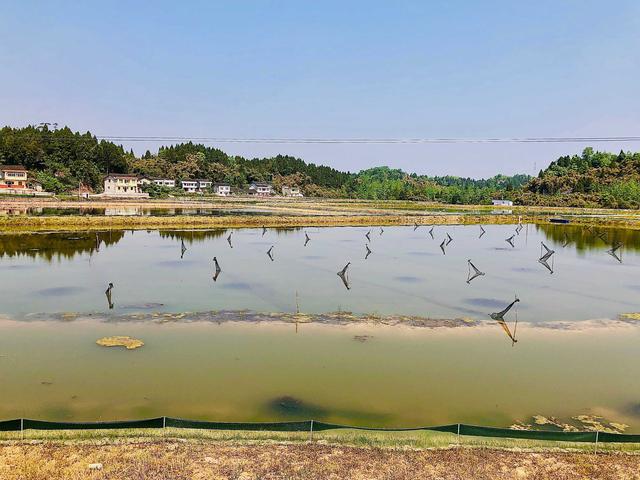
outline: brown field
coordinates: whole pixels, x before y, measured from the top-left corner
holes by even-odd
[[[549,479],[558,480],[581,479],[640,479],[640,456],[622,453],[602,453],[598,454],[555,451],[521,451],[480,448],[455,447],[427,450],[343,446],[320,443],[264,443],[252,444],[170,440],[132,441],[116,443],[0,443],[0,478],[4,480],[70,480],[93,479],[116,480],[159,479],[240,479],[244,480],[271,479],[436,479],[493,479]],[[88,465],[102,463],[102,470],[92,470]]]

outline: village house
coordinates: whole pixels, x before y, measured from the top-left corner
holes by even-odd
[[[104,191],[103,195],[106,196],[139,197],[148,196],[148,194],[142,192],[140,188],[141,184],[140,180],[136,174],[108,174],[104,181]]]
[[[203,179],[197,179],[198,185],[198,190],[202,192],[203,191],[212,187],[213,182],[209,180]]]
[[[213,187],[213,191],[215,195],[220,196],[227,196],[231,195],[231,188],[229,184],[221,183],[216,183]]]
[[[250,195],[265,196],[271,195],[273,192],[272,187],[270,184],[263,182],[252,182],[249,187],[249,191],[248,192]]]
[[[303,197],[303,194],[301,193],[299,188],[295,186],[282,186],[282,195],[286,197]]]
[[[0,168],[0,189],[19,190],[26,190],[28,187],[27,183],[28,177],[27,169],[23,166],[19,165],[2,165]]]
[[[180,181],[182,189],[189,193],[201,193],[212,186],[212,181],[204,179],[194,179],[190,180],[184,180]]]
[[[494,206],[513,206],[513,201],[509,200],[499,199],[494,199],[493,198],[492,203]]]
[[[191,193],[195,193],[198,189],[198,181],[196,180],[183,180],[179,183],[181,184],[181,188],[187,192]]]
[[[155,184],[162,187],[175,188],[176,184],[176,181],[172,179],[162,178],[156,178],[152,180]]]

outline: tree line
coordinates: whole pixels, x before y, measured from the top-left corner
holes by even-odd
[[[384,166],[367,169],[356,173],[342,171],[286,155],[263,158],[247,158],[227,154],[220,149],[190,142],[160,147],[156,154],[149,151],[139,157],[113,142],[98,139],[89,132],[84,133],[74,132],[67,127],[53,130],[46,127],[29,126],[22,128],[3,127],[0,131],[0,164],[23,164],[46,190],[61,193],[77,188],[79,183],[100,192],[106,173],[129,173],[182,180],[201,178],[227,183],[236,189],[245,189],[252,181],[269,181],[278,192],[283,185],[299,186],[306,196],[383,200],[423,200],[457,204],[489,204],[493,198],[506,198],[522,204],[628,207],[640,207],[640,153],[621,152],[617,154],[596,151],[587,147],[581,155],[563,156],[553,162],[535,178],[522,174],[511,176],[499,175],[486,179],[476,179],[451,176],[426,176]]]

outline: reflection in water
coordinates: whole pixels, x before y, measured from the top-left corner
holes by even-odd
[[[272,251],[274,247],[273,244],[268,250],[267,252],[266,252],[268,256],[273,263],[274,259],[272,255]]]
[[[114,245],[124,237],[125,231],[109,231],[92,234],[86,233],[75,233],[73,237],[68,233],[26,234],[6,234],[0,235],[0,257],[12,257],[27,256],[33,258],[42,258],[48,261],[52,261],[54,257],[71,259],[78,254],[98,252],[101,244],[108,246]]]
[[[482,236],[484,236],[486,232],[482,225],[480,225],[480,228],[481,232],[478,238],[482,238]]]
[[[618,255],[617,252],[622,246],[622,245],[623,244],[619,243],[613,246],[610,250],[608,250],[609,255],[613,256],[620,263],[622,263],[622,260],[621,255]]]
[[[310,240],[310,238],[306,232],[305,233],[305,239],[304,246],[306,247]]]
[[[602,238],[597,234],[593,228],[574,225],[545,224],[534,226],[538,231],[542,231],[545,235],[547,240],[565,246],[572,242],[575,246],[576,250],[580,252],[598,250],[602,248]],[[614,245],[621,244],[634,251],[640,251],[640,230],[617,228],[608,228],[606,237],[608,245]]]
[[[347,274],[348,267],[349,267],[351,262],[348,262],[345,266],[341,271],[337,272],[337,274],[341,279],[343,283],[347,290],[350,290],[350,286]]]
[[[548,258],[541,258],[537,261],[542,265],[548,270],[550,274],[553,274],[554,272],[554,267],[553,260],[552,258],[552,263],[553,264],[549,265],[548,260]]]
[[[367,231],[366,235],[365,233],[365,237],[368,239],[366,240],[370,242],[370,231]]]
[[[161,238],[167,238],[175,240],[179,239],[188,243],[201,242],[211,239],[219,238],[225,235],[228,229],[213,229],[211,230],[160,230],[159,234]]]
[[[260,209],[248,208],[227,208],[223,209],[219,208],[204,207],[200,208],[152,208],[136,206],[122,206],[105,208],[103,207],[28,207],[18,206],[9,208],[0,208],[0,215],[59,216],[161,216],[159,217],[182,215],[191,216],[195,215],[202,216],[230,216],[253,215],[260,215],[264,216],[273,215],[274,213]]]
[[[553,261],[551,267],[548,262],[550,258],[554,255],[555,251],[551,249],[544,244],[544,242],[541,242],[541,256],[538,261],[540,263],[553,275]],[[543,255],[543,247],[546,252]]]
[[[514,305],[520,301],[517,296],[512,303],[511,303],[504,309],[502,311],[489,314],[490,317],[498,322],[498,323],[503,329],[507,335],[512,341],[512,346],[518,341],[515,337],[517,326],[518,319],[516,311],[516,317],[514,329],[514,333],[512,334],[505,320],[504,319],[504,315],[509,312]]]
[[[215,272],[212,278],[213,278],[213,281],[216,282],[220,273],[221,273],[221,269],[219,265],[218,261],[216,257],[213,257],[214,264],[215,268]]]
[[[515,231],[517,235],[519,235],[523,227],[524,226],[520,223],[519,223],[516,228]]]
[[[231,232],[227,238],[227,241],[230,248],[233,248],[232,241],[231,242],[232,234]]]
[[[447,237],[446,246],[448,246],[453,240],[453,238],[449,235],[451,234],[447,233]]]
[[[468,261],[468,275],[466,283],[469,284],[476,278],[480,276],[484,276],[486,274],[485,273],[481,271],[472,263],[470,259]]]
[[[518,321],[516,317],[516,319],[514,329],[514,333],[512,334],[505,320],[497,320],[497,322],[503,329],[512,342],[512,347],[518,341],[515,336],[516,334],[517,325]]]
[[[94,292],[104,291],[103,280],[119,283],[118,309],[124,304],[158,302],[168,298],[178,285],[186,287],[163,310],[178,311],[210,307],[258,308],[266,311],[291,309],[293,291],[299,287],[308,311],[319,312],[347,306],[351,311],[420,314],[447,316],[482,314],[494,308],[467,311],[464,307],[465,288],[460,282],[467,262],[467,277],[479,297],[510,297],[514,291],[526,291],[529,300],[524,320],[611,318],[623,311],[639,311],[640,306],[627,287],[637,283],[637,254],[626,250],[636,245],[605,246],[597,235],[586,234],[589,242],[596,242],[597,253],[585,257],[570,246],[564,251],[539,229],[534,241],[518,243],[518,248],[506,247],[501,251],[495,250],[512,226],[488,226],[482,241],[478,241],[479,227],[448,227],[451,239],[455,234],[456,248],[448,250],[446,232],[443,244],[427,242],[411,233],[411,228],[386,228],[374,257],[368,242],[363,256],[359,240],[369,228],[329,228],[321,230],[322,241],[313,245],[314,256],[306,256],[304,228],[294,234],[282,229],[283,237],[260,241],[260,229],[233,229],[232,237],[233,250],[226,247],[230,229],[162,231],[68,233],[0,235],[0,270],[7,272],[0,293],[3,313],[107,309],[101,297],[77,291],[48,296],[37,292],[49,286],[83,286]],[[217,277],[219,289],[227,283],[251,280],[252,289],[249,295],[210,296],[209,286],[213,275],[211,258],[225,248],[225,274]],[[348,270],[348,278],[337,284],[330,278],[336,271],[317,260],[330,258],[340,251],[358,268]],[[97,253],[91,258],[79,258],[62,261],[52,269],[39,257],[72,256],[78,252]],[[255,268],[264,261],[265,252],[270,249],[269,259],[275,263],[275,245],[281,250],[276,274],[269,268]],[[548,230],[562,242],[573,231],[565,226],[551,226]],[[544,254],[555,253],[535,266],[529,260],[541,249]],[[428,295],[416,283],[402,281],[410,276],[428,283]],[[607,239],[635,238],[620,231],[613,229]],[[184,243],[189,256],[179,259],[176,250]],[[553,259],[561,253],[563,268],[555,271]],[[485,269],[492,273],[481,281],[475,275]],[[618,269],[624,247],[626,268]],[[623,288],[612,288],[609,278],[615,278]],[[554,288],[554,299],[548,299],[549,288]],[[190,248],[196,242],[203,242],[202,248]],[[617,256],[605,254],[610,247]],[[111,246],[120,240],[121,248]],[[559,282],[550,284],[556,276]]]
[[[185,253],[187,249],[183,240],[181,240],[181,259],[183,258],[184,254]]]
[[[433,230],[434,232],[434,226],[431,226],[430,230],[428,232],[432,239],[434,239],[434,235]]]

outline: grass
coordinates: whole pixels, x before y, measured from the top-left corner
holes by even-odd
[[[511,449],[533,451],[569,451],[590,453],[594,451],[595,444],[583,442],[568,442],[461,436],[449,433],[422,430],[391,432],[345,429],[311,432],[283,432],[187,429],[167,428],[165,429],[121,429],[99,430],[27,430],[23,432],[0,432],[0,442],[21,442],[29,443],[42,441],[80,444],[88,442],[115,443],[130,441],[182,440],[189,441],[223,442],[238,444],[254,444],[277,443],[300,444],[312,441],[320,444],[339,445],[362,448],[442,449],[457,446],[476,448]],[[598,452],[620,452],[640,454],[640,444],[632,443],[605,443],[599,442]]]
[[[640,471],[640,452],[637,445],[600,446],[598,455],[594,455],[593,444],[583,444],[461,437],[459,446],[456,435],[437,432],[377,432],[346,430],[316,432],[311,442],[309,432],[251,432],[168,429],[164,431],[151,430],[26,432],[26,440],[9,440],[5,432],[0,439],[0,479],[5,480],[76,480],[92,479],[119,480],[143,479],[147,480],[228,479],[247,480],[270,479],[341,479],[372,480],[439,479],[510,480],[524,478],[564,480],[575,479],[637,479]],[[100,463],[99,471],[89,467]]]

